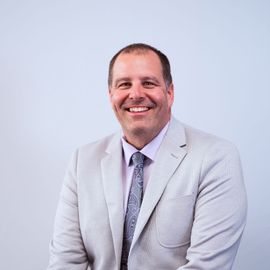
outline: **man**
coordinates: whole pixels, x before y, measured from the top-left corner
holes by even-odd
[[[79,148],[73,156],[63,185],[56,217],[54,236],[50,246],[51,254],[49,269],[59,270],[64,269],[84,270],[88,267],[93,270],[140,270],[226,270],[231,269],[245,225],[246,215],[246,197],[238,154],[233,145],[226,141],[184,125],[170,115],[174,97],[174,89],[171,76],[169,62],[166,56],[155,48],[145,44],[132,44],[122,49],[112,58],[109,69],[109,96],[113,110],[122,128],[122,132],[107,137],[101,140]]]

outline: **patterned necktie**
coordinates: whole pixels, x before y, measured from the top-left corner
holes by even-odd
[[[144,156],[141,152],[137,152],[132,155],[132,160],[134,165],[134,169],[131,186],[129,194],[124,227],[123,246],[122,251],[121,270],[125,270],[128,269],[127,266],[129,252],[136,225],[137,219],[139,213],[143,195],[143,168]]]

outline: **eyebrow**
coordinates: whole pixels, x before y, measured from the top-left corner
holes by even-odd
[[[154,76],[144,76],[146,77],[142,77],[141,80],[144,81],[150,80],[153,81],[158,84],[160,83],[158,79]]]
[[[116,79],[115,83],[114,81],[114,86],[117,86],[119,82],[124,81],[130,81],[132,80],[128,77],[124,77],[122,78]]]

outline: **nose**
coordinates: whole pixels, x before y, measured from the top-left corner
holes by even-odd
[[[142,99],[144,96],[144,90],[142,86],[140,85],[133,85],[130,89],[129,98],[134,99]]]

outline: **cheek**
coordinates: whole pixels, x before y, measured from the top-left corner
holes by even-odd
[[[121,95],[112,94],[111,96],[110,94],[110,98],[111,106],[112,106],[114,110],[119,110],[117,109],[121,108],[122,103],[123,105],[124,97]]]
[[[170,96],[169,96],[165,93],[161,95],[155,97],[155,99],[154,99],[157,104],[161,109],[165,109],[170,107],[171,105],[171,101]]]
[[[118,99],[119,99],[118,95],[114,93],[111,93],[110,96],[110,101],[113,106],[115,104],[118,103]]]

